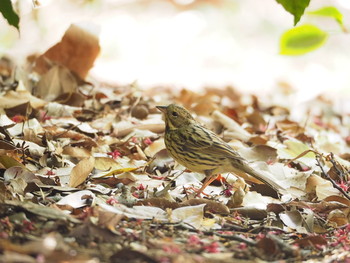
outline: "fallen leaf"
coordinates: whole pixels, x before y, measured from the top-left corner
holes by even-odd
[[[276,253],[278,252],[278,248],[276,244],[272,239],[265,237],[264,237],[258,241],[256,245],[259,249],[260,249],[267,255],[272,256]]]
[[[112,206],[105,204],[99,204],[100,208],[101,207],[107,211],[123,215],[130,218],[145,219],[152,219],[154,218],[160,221],[166,221],[169,219],[168,218],[165,211],[164,210],[157,207],[145,206],[135,206],[131,208],[121,204],[116,204]]]
[[[349,219],[347,216],[348,213],[349,215],[349,211],[345,212],[341,210],[337,209],[335,209],[328,214],[327,218],[329,222],[330,223],[332,224],[333,223],[335,227],[340,227],[345,225],[349,223]]]
[[[213,220],[209,220],[211,225],[206,225],[204,228],[204,210],[205,204],[200,204],[200,205],[181,207],[176,209],[171,212],[170,213],[170,217],[172,222],[177,222],[182,221],[187,224],[197,229],[201,229],[209,227],[209,230],[215,221]]]
[[[267,214],[266,209],[262,209],[253,207],[240,207],[232,209],[232,211],[237,212],[243,216],[249,218],[253,220],[261,220],[266,218],[267,216]]]
[[[59,205],[68,205],[74,208],[79,208],[90,204],[94,202],[95,196],[95,194],[88,190],[83,190],[68,195],[59,200],[56,204]],[[89,199],[83,198],[87,196],[91,197]],[[88,199],[88,204],[87,202]]]
[[[164,210],[165,210],[168,208],[175,209],[180,207],[182,205],[164,198],[148,198],[146,199],[140,200],[135,204],[138,205],[153,206],[158,207]]]
[[[58,209],[53,208],[40,205],[28,201],[24,202],[15,200],[4,200],[6,201],[2,204],[4,205],[8,205],[12,206],[17,209],[23,209],[30,213],[36,214],[37,215],[42,216],[45,218],[55,219],[66,220],[70,221],[74,223],[80,223],[80,220],[74,218],[69,215],[66,214],[62,211]],[[2,205],[1,203],[0,206]]]
[[[63,148],[63,152],[61,153],[68,155],[72,157],[79,158],[87,158],[91,156],[91,151],[87,150],[89,149],[78,147],[67,146]]]
[[[32,182],[37,178],[34,174],[22,166],[13,166],[9,168],[4,172],[4,181],[7,182],[8,182],[14,179],[21,178],[27,183]]]
[[[307,179],[306,192],[309,193],[315,193],[318,199],[318,200],[322,200],[328,197],[329,196],[336,195],[340,195],[340,192],[336,189],[333,186],[331,182],[324,179],[317,175],[313,174]]]
[[[116,228],[118,224],[124,217],[125,216],[121,215],[106,211],[100,208],[98,210],[98,224],[100,227],[104,227],[109,230],[116,233],[117,231],[117,229]]]
[[[225,205],[219,202],[211,200],[205,199],[191,199],[181,203],[181,206],[195,206],[203,204],[205,204],[204,211],[206,212],[210,212],[216,214],[229,214],[230,212],[229,208]]]
[[[69,184],[70,187],[75,187],[83,183],[90,174],[93,168],[94,168],[94,164],[95,160],[94,157],[90,157],[80,161],[72,170],[71,172]]]
[[[60,42],[49,49],[44,54],[37,58],[35,65],[35,70],[41,74],[44,74],[50,67],[47,62],[49,60],[66,67],[77,74],[81,79],[85,79],[86,76],[93,64],[100,51],[100,48],[97,36],[77,25],[71,25],[67,30]]]
[[[16,167],[14,166],[25,168],[25,166],[24,165],[13,158],[5,155],[1,155],[3,156],[0,156],[0,163],[7,169],[11,167]]]
[[[303,248],[304,248],[312,246],[326,246],[328,242],[327,241],[324,237],[318,235],[316,236],[309,236],[304,238],[298,239],[292,243],[298,245]]]
[[[279,148],[277,151],[278,156],[283,159],[293,159],[297,157],[301,154],[307,151],[312,150],[310,147],[303,143],[297,140],[293,139],[284,142],[285,148]],[[315,158],[315,153],[311,152],[309,152],[304,155],[296,160],[294,161],[301,162],[310,167],[315,166],[316,163]]]
[[[112,158],[108,157],[96,157],[95,160],[95,168],[99,170],[106,171],[108,171],[121,168],[121,166],[117,161]]]
[[[241,127],[237,122],[225,115],[219,111],[218,112],[217,110],[212,113],[212,116],[215,120],[219,122],[226,128],[233,133],[232,137],[238,139],[242,141],[247,141],[251,138],[251,134]]]
[[[238,151],[243,157],[250,161],[258,161],[271,162],[275,162],[277,159],[277,150],[272,147],[265,145],[258,145],[251,148],[240,148]]]
[[[0,97],[0,102],[1,108],[8,109],[6,108],[11,108],[25,103],[30,102],[30,105],[35,109],[41,108],[42,107],[46,105],[46,102],[32,95],[24,86],[22,82],[20,82],[16,91],[10,90]]]
[[[35,91],[35,95],[47,101],[51,101],[58,97],[62,94],[70,92],[72,93],[76,91],[78,86],[77,82],[70,70],[62,66],[58,65],[55,65],[49,69],[45,74],[43,74],[37,85],[37,89]]]
[[[299,134],[304,132],[305,131],[303,127],[300,126],[297,122],[291,121],[287,119],[284,119],[286,120],[276,122],[276,124],[277,128],[281,130],[285,133],[289,135],[293,135],[295,136]]]
[[[0,127],[8,128],[14,126],[16,123],[12,121],[12,120],[8,118],[8,116],[4,114],[0,114]]]
[[[147,156],[152,157],[157,153],[166,148],[165,147],[164,139],[162,138],[153,142],[152,144],[145,148],[144,152]]]

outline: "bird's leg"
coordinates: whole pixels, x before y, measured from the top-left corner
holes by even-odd
[[[198,193],[199,189],[194,187],[189,187],[185,189],[187,190],[191,190],[195,192],[197,197],[197,191]],[[203,196],[208,196],[209,198],[209,194],[207,194],[203,192],[201,194],[205,195]]]
[[[203,191],[206,187],[216,179],[218,175],[216,174],[210,174],[208,171],[208,175],[207,175],[207,171],[206,173],[204,173],[208,176],[205,178],[205,179],[202,186],[199,190],[195,191],[198,193],[196,193],[196,197],[198,197]]]

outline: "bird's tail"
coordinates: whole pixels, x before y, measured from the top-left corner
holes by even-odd
[[[285,190],[285,188],[280,185],[271,178],[271,176],[269,176],[267,172],[261,171],[257,170],[259,169],[254,169],[249,165],[246,163],[242,168],[243,171],[259,181],[268,185],[275,190],[279,192]]]

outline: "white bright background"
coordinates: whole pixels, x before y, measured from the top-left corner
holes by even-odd
[[[192,0],[178,0],[178,7],[165,0],[152,1],[148,0],[103,0],[97,1],[41,0],[42,7],[33,9],[32,0],[17,1],[21,14],[21,36],[1,18],[0,52],[22,60],[32,52],[43,52],[59,40],[71,23],[84,23],[93,24],[92,29],[98,27],[102,51],[90,75],[97,80],[120,84],[127,84],[137,80],[140,86],[145,88],[157,85],[170,85],[176,88],[198,89],[204,86],[221,86],[230,85],[247,92],[265,92],[273,90],[280,81],[286,82],[299,91],[299,99],[307,101],[316,94],[325,92],[350,96],[350,35],[342,32],[336,22],[328,18],[321,18],[308,15],[304,16],[299,24],[312,23],[331,34],[326,44],[318,50],[303,56],[291,57],[279,55],[279,39],[282,33],[293,27],[293,17],[273,0],[258,1],[254,0],[235,1],[231,0],[211,0],[218,5],[202,4],[190,9],[180,5]],[[350,2],[346,0],[331,1],[323,0],[311,0],[309,11],[325,6],[334,5],[344,14],[345,26],[350,27]]]

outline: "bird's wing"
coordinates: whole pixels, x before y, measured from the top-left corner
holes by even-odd
[[[213,132],[201,126],[197,125],[192,125],[194,126],[190,126],[186,132],[176,133],[179,134],[186,134],[186,136],[182,136],[179,141],[184,151],[196,151],[201,152],[201,151],[219,158],[231,158],[243,161],[244,159],[233,149],[217,135]]]

